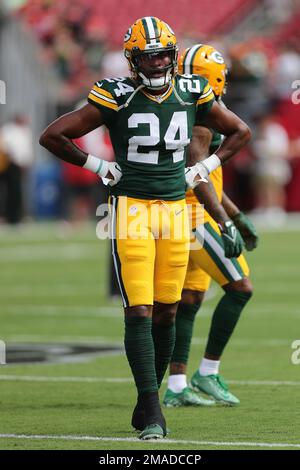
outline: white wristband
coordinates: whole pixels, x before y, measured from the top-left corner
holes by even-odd
[[[87,169],[94,173],[98,174],[99,176],[104,177],[107,175],[108,171],[108,162],[102,159],[100,159],[89,154],[87,158],[86,162],[83,166],[83,168]]]
[[[215,154],[213,154],[200,162],[204,165],[208,172],[208,174],[212,173],[212,172],[220,166],[221,166],[221,161],[219,157]]]

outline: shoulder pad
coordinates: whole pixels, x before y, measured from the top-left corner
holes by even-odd
[[[200,97],[205,90],[208,84],[208,81],[203,77],[196,74],[186,74],[182,75],[177,75],[177,80],[179,87],[179,89],[183,92],[188,92],[199,97]]]
[[[96,83],[96,85],[102,90],[109,93],[112,97],[120,106],[123,102],[125,96],[126,100],[130,94],[134,92],[135,88],[132,82],[129,77],[119,77],[117,78],[106,78]]]

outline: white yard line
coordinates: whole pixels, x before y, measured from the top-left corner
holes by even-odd
[[[119,344],[123,343],[123,337],[115,337],[113,338],[97,336],[61,336],[35,335],[8,335],[4,338],[6,343],[15,342],[52,342],[56,343],[67,342],[71,343],[78,342],[94,343],[98,344],[105,343],[114,343]],[[231,342],[234,346],[241,347],[257,346],[272,347],[286,347],[291,348],[291,344],[295,338],[233,338]],[[119,311],[112,308],[95,309],[90,311],[87,309],[86,313],[82,315],[86,317],[94,317],[113,318],[118,320],[123,316],[117,312]],[[204,345],[207,341],[207,337],[195,337],[191,340],[193,345]],[[55,313],[49,310],[49,315],[60,316],[59,312]],[[81,313],[75,311],[73,317],[82,316]],[[36,314],[37,316],[39,311],[37,308]]]
[[[98,317],[103,317],[107,318],[116,317],[120,318],[124,316],[122,307],[114,307],[110,306],[104,307],[78,306],[42,305],[8,305],[3,309],[10,314],[23,315],[31,315],[60,316],[64,315],[79,316],[89,317],[87,316]],[[73,288],[74,291],[74,285]]]
[[[64,314],[68,315],[85,316],[89,315],[96,316],[111,317],[109,316],[123,317],[123,308],[121,305],[109,306],[94,306],[47,304],[29,304],[23,305],[11,303],[2,307],[2,313],[7,313],[15,315],[35,315],[60,316]],[[284,315],[287,315],[299,317],[298,307],[291,306],[283,308],[282,304],[276,300],[276,305],[270,305],[261,303],[251,311],[251,316],[258,316],[280,314],[284,309]],[[59,297],[68,295],[73,296],[96,292],[97,286],[88,288],[84,286],[65,285],[55,288],[55,296]],[[28,297],[33,295],[31,290],[27,287],[20,286],[16,288],[12,288],[8,286],[3,289],[2,296],[12,295],[14,298],[18,296],[24,297]],[[201,308],[196,317],[196,321],[200,321],[205,317],[211,317],[213,312],[213,307],[205,306]],[[44,286],[39,288],[37,296],[48,296],[51,291],[53,295],[53,285],[48,289]]]
[[[117,377],[113,378],[105,377],[93,377],[71,376],[54,376],[22,375],[8,375],[0,374],[0,381],[13,381],[36,382],[64,382],[93,383],[132,383],[133,379],[128,377],[128,378]],[[227,380],[228,384],[232,384],[236,385],[245,386],[300,386],[300,381],[279,381],[273,380],[269,381],[265,380]]]
[[[130,378],[112,378],[90,377],[83,377],[69,376],[67,377],[63,376],[59,377],[35,376],[29,376],[7,375],[0,375],[0,380],[9,381],[13,381],[36,382],[69,382],[74,383],[72,382],[85,383],[130,383],[134,381]]]
[[[294,339],[290,339],[272,338],[273,339],[265,338],[234,338],[231,340],[231,344],[237,346],[247,346],[245,347],[253,346],[257,347],[258,346],[264,346],[273,347],[284,346],[291,347],[291,343],[292,343]],[[192,345],[202,345],[207,343],[207,337],[200,338],[195,336],[192,340]]]
[[[175,444],[203,446],[213,446],[236,447],[246,447],[289,448],[300,448],[300,444],[286,443],[255,442],[243,441],[239,442],[239,441],[234,442],[212,441],[184,440],[172,439],[162,439],[148,442],[159,444]],[[123,438],[109,437],[87,436],[63,435],[37,435],[15,434],[0,434],[0,439],[15,439],[36,440],[41,439],[48,440],[52,439],[56,440],[75,441],[86,441],[119,442],[131,442],[135,443],[142,442],[137,438]]]
[[[123,337],[91,336],[81,336],[77,335],[71,336],[66,335],[58,336],[59,335],[51,336],[46,334],[44,335],[18,335],[9,335],[0,338],[7,343],[16,342],[31,342],[38,343],[42,342],[61,343],[77,343],[102,344],[111,344],[113,343],[118,345],[123,341]]]
[[[6,247],[0,250],[1,262],[21,262],[36,261],[41,262],[45,260],[55,262],[60,262],[67,259],[71,260],[78,259],[97,259],[97,254],[100,260],[101,255],[97,250],[97,246],[92,246],[88,243],[63,243],[59,244],[49,244],[29,246],[19,245],[11,247]]]

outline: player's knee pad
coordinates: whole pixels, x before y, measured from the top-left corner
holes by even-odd
[[[155,285],[155,301],[160,303],[167,304],[172,304],[178,302],[180,299],[180,292],[179,283],[177,280],[171,281],[162,281],[158,284]]]

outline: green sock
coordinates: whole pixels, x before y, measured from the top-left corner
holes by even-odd
[[[193,304],[187,304],[180,302],[178,308],[176,316],[176,340],[171,362],[187,364],[188,360],[193,330],[195,316],[201,305],[201,303]]]
[[[125,316],[125,337],[124,341],[127,358],[133,374],[138,393],[153,392],[158,391],[155,367],[155,354],[153,341],[151,332],[152,324],[152,320],[151,318],[135,316]]]
[[[174,348],[175,340],[175,324],[170,325],[166,326],[162,326],[158,324],[152,323],[152,334],[155,350],[155,364],[156,374],[158,387],[159,389],[170,361],[172,353]]]
[[[213,315],[209,335],[205,352],[211,355],[217,356],[221,356],[225,347],[229,340],[239,319],[241,313],[250,298],[252,294],[247,292],[233,291],[228,291],[221,299],[216,308]]]

